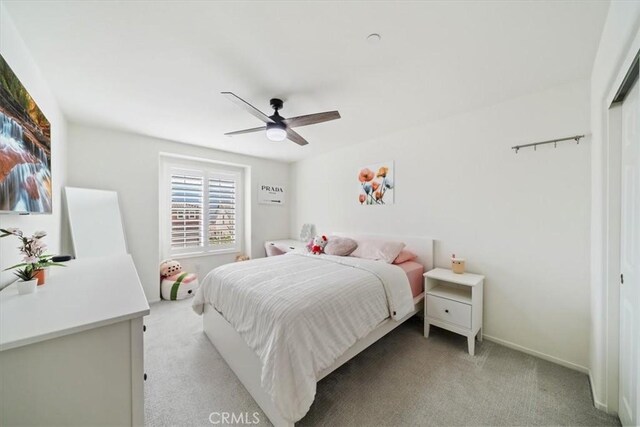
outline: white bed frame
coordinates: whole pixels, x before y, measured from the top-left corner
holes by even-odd
[[[261,379],[262,365],[258,357],[235,330],[210,304],[206,303],[204,308],[203,325],[205,333],[229,366],[264,412],[274,426],[279,427],[293,427],[294,424],[284,418],[274,404],[268,394],[261,386]],[[330,366],[319,374],[317,380],[319,381],[417,313],[422,310],[424,302],[424,293],[414,298],[415,309],[400,320],[387,319],[366,336],[358,341]],[[370,235],[347,233],[333,233],[333,235],[340,235],[354,237],[384,238],[390,240],[403,241],[407,248],[418,255],[417,261],[424,265],[426,271],[433,269],[433,240],[429,238],[382,235]]]

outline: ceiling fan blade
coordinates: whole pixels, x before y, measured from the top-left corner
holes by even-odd
[[[266,130],[266,126],[262,126],[260,127],[252,128],[248,129],[231,132],[226,133],[223,135],[230,136],[242,134],[257,132]]]
[[[297,127],[310,125],[338,119],[342,118],[341,117],[338,111],[329,111],[327,112],[318,113],[289,118],[282,121],[290,127]]]
[[[221,92],[221,94],[231,101],[245,110],[255,117],[266,123],[274,123],[274,121],[255,107],[250,104],[241,98],[231,92]]]
[[[292,141],[301,146],[303,146],[309,144],[303,137],[288,127],[286,130],[287,134],[287,138]]]

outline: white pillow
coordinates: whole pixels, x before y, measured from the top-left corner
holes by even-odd
[[[390,264],[393,262],[405,246],[404,242],[371,239],[367,238],[357,239],[357,248],[352,252],[350,256],[374,260],[380,260]]]

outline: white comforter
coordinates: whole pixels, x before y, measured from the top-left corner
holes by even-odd
[[[193,309],[201,315],[205,303],[210,303],[235,329],[256,353],[263,364],[261,383],[285,419],[295,422],[302,418],[308,411],[315,397],[317,375],[329,366],[359,339],[364,337],[389,316],[399,320],[414,309],[413,299],[407,277],[399,267],[380,262],[348,257],[290,253],[283,256],[272,257],[224,265],[210,272],[205,278],[193,301]]]

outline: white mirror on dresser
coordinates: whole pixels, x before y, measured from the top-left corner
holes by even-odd
[[[123,255],[128,254],[119,205],[117,192],[113,191],[69,187],[65,187],[65,193],[72,241],[76,258],[98,257],[116,255]]]

